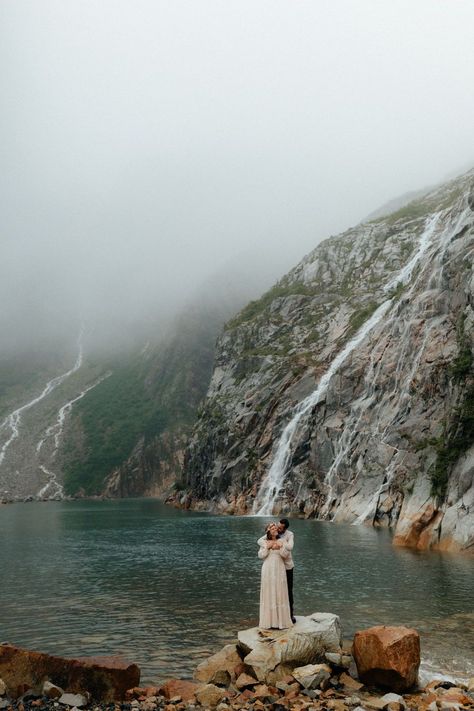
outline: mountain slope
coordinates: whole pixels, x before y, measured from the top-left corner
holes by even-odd
[[[205,394],[211,375],[216,338],[224,323],[249,297],[261,290],[261,268],[257,265],[244,276],[235,264],[231,273],[223,270],[209,278],[178,317],[170,317],[166,328],[161,317],[157,325],[150,313],[148,326],[134,333],[125,332],[121,345],[112,338],[105,351],[102,340],[85,328],[78,329],[79,335],[64,332],[53,344],[47,338],[29,345],[27,355],[3,353],[0,359],[0,411],[4,414],[0,424],[0,500],[45,499],[82,495],[136,496],[158,494],[181,475],[184,448],[196,416],[198,404]]]
[[[468,550],[474,546],[474,446],[473,409],[474,280],[472,270],[474,247],[473,170],[386,216],[360,225],[321,244],[259,300],[252,302],[228,323],[218,343],[213,378],[186,457],[182,492],[174,497],[181,504],[230,512],[295,511],[308,516],[396,527],[396,541],[410,545]]]

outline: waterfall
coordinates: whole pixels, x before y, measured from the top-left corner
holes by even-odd
[[[36,397],[26,404],[15,410],[6,417],[0,426],[0,431],[4,429],[10,429],[10,436],[4,443],[0,451],[0,465],[3,463],[7,450],[15,439],[19,436],[19,430],[21,423],[21,417],[23,413],[41,401],[81,367],[83,362],[83,336],[84,330],[82,326],[80,332],[78,339],[78,354],[75,362],[72,368],[63,374],[52,379],[46,384],[42,392]]]
[[[111,371],[98,378],[95,382],[94,382],[85,388],[76,396],[61,407],[58,412],[57,418],[55,423],[47,428],[43,438],[38,441],[36,448],[36,452],[39,453],[45,441],[52,436],[54,437],[54,448],[52,456],[54,457],[59,446],[59,443],[66,417],[70,412],[74,403],[75,403],[84,397],[87,393],[98,385],[104,380],[111,375]]]
[[[325,395],[331,379],[350,354],[356,349],[375,326],[381,321],[392,305],[393,299],[389,298],[383,303],[331,363],[328,370],[322,377],[315,391],[296,406],[293,416],[284,429],[277,446],[277,450],[270,468],[262,482],[253,506],[253,513],[257,515],[270,515],[283,485],[292,456],[291,443],[301,421]],[[392,291],[399,285],[409,283],[415,269],[432,245],[441,213],[436,213],[427,219],[416,250],[407,264],[384,287],[384,293]],[[327,514],[333,497],[333,479],[339,466],[349,451],[357,430],[353,427],[344,429],[341,446],[325,478],[329,491],[326,501],[325,509]],[[452,237],[460,227],[468,211],[466,209],[456,221],[455,226],[448,230],[444,230],[441,236],[441,253],[436,261],[440,262]],[[359,421],[368,404],[373,400],[373,387],[368,387],[369,397],[365,394],[356,403],[360,406],[357,417]],[[415,370],[421,358],[429,333],[427,332],[410,371],[411,378],[407,379],[407,388],[411,382]],[[387,478],[376,493],[378,498],[372,497],[363,515],[367,517],[376,503],[384,485],[388,485],[390,477]],[[410,297],[426,266],[426,261],[407,295]],[[370,374],[366,374],[366,384],[370,379]],[[373,372],[372,356],[370,372]],[[397,319],[392,316],[390,324]],[[402,394],[408,392],[404,386]],[[377,370],[380,371],[381,359]],[[397,376],[400,371],[397,366]]]
[[[80,400],[90,391],[111,375],[111,370],[100,377],[94,382],[85,388],[76,396],[61,407],[58,412],[56,422],[47,429],[44,436],[38,443],[36,447],[36,453],[39,454],[45,441],[49,438],[53,437],[54,447],[49,459],[54,460],[58,449],[66,417],[70,412],[74,403]],[[36,499],[42,499],[48,490],[55,486],[56,492],[52,495],[58,498],[64,498],[64,487],[58,482],[56,474],[41,463],[38,468],[48,476],[48,481],[36,494]]]
[[[389,298],[381,304],[332,362],[328,370],[322,377],[316,389],[297,406],[293,417],[283,430],[273,462],[267,475],[264,479],[254,503],[253,512],[257,515],[271,515],[273,507],[284,480],[289,462],[292,454],[291,449],[291,442],[302,418],[309,413],[325,394],[332,377],[347,358],[360,344],[368,334],[379,322],[387,312],[392,304],[393,299]]]
[[[407,320],[400,335],[398,314],[392,314],[384,330],[384,353],[388,345],[396,340],[399,344],[399,354],[396,362],[394,384],[390,391],[385,392],[374,405],[374,421],[380,423],[380,412],[390,407],[389,418],[380,432],[378,427],[369,433],[370,439],[376,439],[383,444],[390,447],[385,441],[385,436],[392,426],[409,412],[412,398],[412,384],[421,363],[422,357],[434,331],[443,327],[444,316],[434,316],[420,322],[420,312],[415,308],[414,316]],[[328,516],[332,505],[337,497],[336,488],[339,467],[346,459],[355,440],[360,437],[359,424],[364,414],[373,402],[373,393],[380,375],[383,356],[380,356],[378,370],[374,373],[372,359],[365,375],[362,395],[353,402],[347,415],[344,419],[344,428],[336,445],[337,454],[325,478],[325,483],[328,490],[326,501],[321,513],[322,518]],[[423,253],[432,247],[429,255],[406,294],[405,301],[412,305],[415,293],[423,279],[428,284],[435,282],[436,288],[441,289],[442,274],[445,266],[445,255],[453,236],[456,235],[471,211],[467,207],[453,223],[448,222],[440,232],[436,242],[423,240]],[[383,480],[355,520],[356,525],[372,518],[376,513],[380,496],[388,490],[407,454],[406,450],[400,450],[393,447],[394,453],[384,473]],[[345,486],[339,504],[343,504],[349,489]],[[406,275],[407,267],[401,273]]]
[[[61,499],[64,497],[64,491],[63,487],[57,480],[56,474],[47,469],[44,465],[40,465],[40,468],[49,478],[47,482],[40,490],[36,496],[37,499],[42,499],[46,493],[51,487],[55,487],[56,489],[55,493],[52,495]]]

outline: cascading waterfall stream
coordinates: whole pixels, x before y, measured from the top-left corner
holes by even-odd
[[[83,339],[84,329],[82,326],[80,332],[78,339],[78,355],[72,368],[66,372],[50,380],[39,395],[26,404],[15,410],[6,417],[0,426],[0,431],[4,429],[10,429],[10,436],[4,443],[0,451],[0,466],[3,462],[7,451],[13,442],[19,435],[22,414],[40,402],[82,366],[83,360]]]
[[[36,453],[40,452],[45,441],[51,437],[54,437],[54,449],[52,455],[53,458],[57,451],[66,418],[75,403],[84,397],[87,393],[98,385],[104,380],[112,374],[108,372],[96,380],[96,381],[85,388],[76,396],[61,407],[58,412],[57,418],[55,423],[47,428],[44,437],[40,439],[36,447]]]
[[[382,304],[336,357],[332,362],[328,370],[322,377],[315,391],[302,401],[297,407],[294,416],[286,426],[279,441],[275,457],[267,475],[264,479],[255,501],[253,511],[257,515],[271,515],[273,508],[284,479],[292,453],[291,448],[291,442],[302,418],[309,413],[325,394],[332,377],[347,358],[364,339],[388,311],[392,304],[392,297]]]
[[[44,465],[40,465],[40,469],[49,477],[47,482],[38,492],[36,496],[38,499],[42,499],[45,495],[48,490],[55,487],[55,492],[53,492],[53,496],[62,499],[64,496],[64,489],[62,485],[57,481],[57,477],[55,473],[47,469]]]
[[[59,446],[60,440],[63,430],[66,417],[71,411],[74,404],[85,396],[90,391],[111,375],[110,371],[95,380],[96,381],[85,388],[75,397],[63,405],[59,410],[56,422],[47,429],[44,437],[38,443],[36,447],[37,454],[39,454],[44,443],[48,438],[53,437],[54,447],[50,457],[51,461],[55,459]],[[57,480],[57,474],[48,469],[44,464],[40,464],[39,469],[48,476],[48,482],[36,493],[36,498],[42,499],[50,489],[55,488],[56,490],[52,495],[58,498],[64,498],[64,488]]]
[[[377,326],[392,307],[393,299],[389,298],[383,303],[331,363],[328,370],[322,377],[315,391],[302,401],[296,408],[292,418],[284,429],[277,446],[276,453],[270,468],[262,483],[254,503],[253,515],[271,515],[274,506],[284,483],[292,455],[291,444],[301,421],[323,397],[328,388],[330,380],[348,357],[363,341],[370,332]],[[434,242],[434,237],[441,214],[437,213],[428,219],[420,238],[416,252],[402,270],[384,286],[384,290],[387,294],[401,284],[406,284],[410,281],[415,269]],[[328,513],[333,495],[333,478],[351,447],[353,436],[346,436],[343,430],[343,439],[337,455],[326,476],[325,482],[328,486],[329,492],[326,501],[326,513]],[[441,264],[445,252],[453,235],[457,233],[469,210],[466,208],[454,225],[442,231],[437,262]],[[423,352],[428,334],[427,332],[414,361],[412,371],[403,388],[403,393],[408,392],[408,388]],[[371,396],[369,388],[369,399],[365,395],[353,404],[358,406],[357,415],[359,421]],[[363,514],[365,519],[377,502],[383,487],[388,481],[386,476],[377,494],[377,499],[373,496]],[[425,262],[407,296],[410,298],[415,287],[425,270]],[[393,314],[389,320],[392,325],[397,318]],[[381,358],[377,367],[380,372]],[[374,368],[371,360],[371,373]]]

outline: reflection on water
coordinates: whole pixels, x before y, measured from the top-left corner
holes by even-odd
[[[122,654],[141,665],[143,682],[158,681],[173,675],[189,676],[198,661],[235,637],[237,630],[257,624],[260,563],[256,556],[256,544],[265,520],[251,517],[217,517],[171,509],[152,499],[110,502],[36,503],[0,507],[0,573],[1,577],[0,640],[63,655]],[[473,558],[392,549],[389,532],[323,522],[294,520],[291,525],[295,533],[295,605],[297,615],[326,610],[341,615],[346,638],[352,636],[355,630],[375,624],[404,624],[416,627],[421,635],[425,670],[443,669],[458,675],[474,675]]]

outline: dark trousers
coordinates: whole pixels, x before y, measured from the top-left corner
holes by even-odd
[[[293,596],[293,569],[289,570],[287,568],[286,572],[288,592],[289,601],[290,609],[290,615],[293,619],[294,616],[293,605],[294,605]]]

